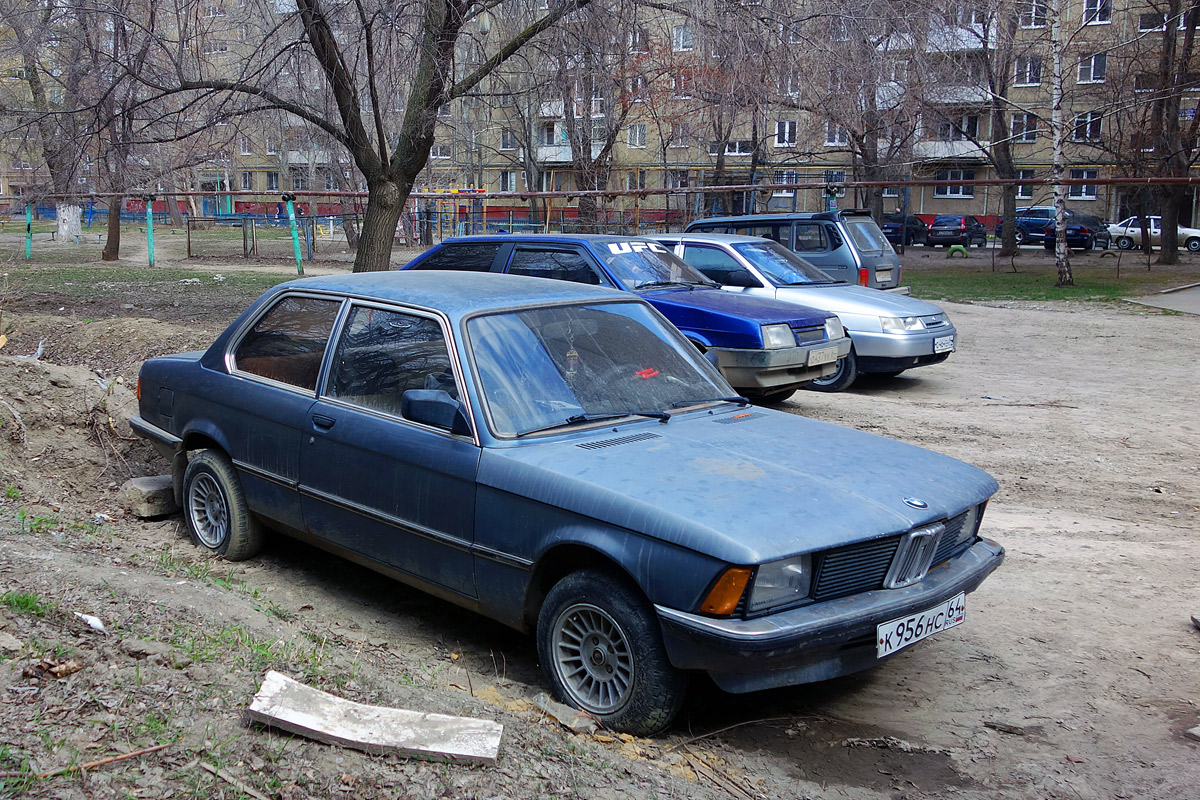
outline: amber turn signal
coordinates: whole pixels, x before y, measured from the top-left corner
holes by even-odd
[[[728,616],[734,612],[751,576],[752,570],[748,567],[731,567],[719,578],[702,603],[700,610],[704,613],[722,616]]]
[[[141,393],[141,381],[139,376],[136,383],[135,396],[138,401],[140,401]]]

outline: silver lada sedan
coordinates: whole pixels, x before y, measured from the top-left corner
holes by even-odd
[[[862,372],[894,376],[910,368],[943,362],[956,348],[957,333],[946,313],[937,305],[911,297],[841,282],[774,241],[750,236],[726,234],[684,233],[648,237],[674,248],[674,253],[728,291],[783,300],[838,314],[853,345],[848,356],[838,361],[838,371],[810,383],[809,388],[833,392],[847,389]]]

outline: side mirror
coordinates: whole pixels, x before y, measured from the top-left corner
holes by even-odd
[[[729,286],[743,288],[759,288],[762,284],[749,272],[745,270],[740,269],[736,270],[732,270],[725,274],[723,284]]]
[[[404,392],[401,398],[401,413],[405,419],[450,431],[458,435],[470,435],[471,430],[463,404],[444,390],[428,389],[411,389]]]

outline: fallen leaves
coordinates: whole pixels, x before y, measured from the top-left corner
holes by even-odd
[[[64,678],[84,669],[84,665],[74,660],[48,659],[42,659],[24,668],[22,674],[25,678],[40,678],[50,675],[56,678]]]

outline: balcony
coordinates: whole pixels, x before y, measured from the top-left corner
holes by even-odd
[[[990,146],[990,141],[982,141],[978,144],[967,140],[955,141],[922,141],[914,144],[914,156],[919,159],[934,161],[978,161],[987,159],[985,148]]]
[[[311,150],[287,150],[288,164],[330,164],[332,160],[330,151],[321,149],[313,149]]]
[[[536,149],[537,162],[541,164],[564,163],[570,163],[573,158],[572,148],[568,143],[558,145],[538,145]],[[592,159],[596,159],[600,154],[603,148],[603,142],[593,142],[591,147],[592,153]]]

